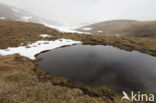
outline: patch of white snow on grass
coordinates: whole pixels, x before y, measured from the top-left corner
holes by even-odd
[[[45,26],[55,29],[61,32],[72,33],[86,34],[91,34],[87,32],[82,32],[74,30],[69,27],[62,26],[50,25],[45,24]]]
[[[44,41],[42,40],[34,42],[36,43],[28,44],[27,46],[11,47],[10,47],[6,49],[0,49],[0,55],[5,55],[3,56],[8,55],[15,54],[19,53],[22,57],[23,56],[27,57],[31,59],[35,59],[35,55],[38,54],[43,51],[48,50],[54,49],[59,47],[69,45],[78,44],[82,43],[79,41],[75,41],[68,39],[58,39],[54,41]]]
[[[0,19],[4,20],[6,18],[4,17],[0,17]]]
[[[53,36],[46,34],[41,34],[40,37],[47,38],[51,38]]]
[[[55,29],[61,32],[69,33],[73,33],[86,34],[91,34],[88,32],[82,32],[75,30],[73,30],[79,27],[73,26],[74,27],[69,26],[65,26],[55,25],[48,24],[41,20],[40,21],[41,23],[46,26],[50,28]]]
[[[92,28],[83,28],[83,30],[88,31],[92,30]]]
[[[25,16],[21,17],[21,19],[27,22],[29,22],[30,19],[32,19],[32,16]]]
[[[98,31],[98,33],[102,33],[104,31]]]

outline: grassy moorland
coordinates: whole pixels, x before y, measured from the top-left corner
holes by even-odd
[[[120,103],[121,96],[108,89],[103,87],[95,88],[90,87],[78,82],[74,82],[63,78],[53,76],[46,73],[41,69],[35,67],[34,61],[24,57],[17,55],[12,55],[8,56],[0,56],[0,103]],[[40,24],[29,23],[13,21],[0,21],[0,49],[4,49],[10,47],[19,46],[23,42],[25,46],[29,42],[35,42],[33,41],[44,39],[49,40],[53,40],[59,38],[65,38],[82,41],[84,45],[85,44],[96,45],[111,45],[122,49],[131,51],[132,50],[136,50],[152,55],[156,56],[156,39],[149,37],[128,37],[124,36],[116,37],[118,36],[100,35],[90,35],[82,34],[62,33],[44,26]],[[51,38],[43,38],[39,36],[41,34],[48,34],[54,36]],[[124,101],[125,103],[129,103],[128,101]]]
[[[71,88],[60,85],[55,85],[57,84],[53,83],[48,79],[39,78],[39,77],[34,70],[36,68],[33,62],[30,60],[26,58],[22,57],[18,55],[13,55],[9,56],[0,56],[0,103],[106,103],[103,101],[109,101],[113,103],[114,102],[107,97],[105,96],[90,96],[84,93],[81,89],[77,88]],[[50,78],[50,76],[48,77],[45,78]],[[42,74],[44,74],[45,75],[43,71]]]
[[[150,37],[139,37],[133,36],[129,37],[125,36],[121,36],[103,35],[97,34],[91,35],[81,34],[63,33],[57,31],[44,26],[40,24],[30,23],[21,22],[13,21],[0,21],[0,46],[1,50],[2,48],[4,49],[8,47],[13,47],[18,46],[22,43],[24,43],[25,46],[28,42],[33,42],[37,40],[45,39],[52,40],[59,38],[66,38],[81,41],[84,43],[82,44],[101,45],[111,45],[115,47],[118,47],[122,49],[129,50],[136,50],[152,55],[156,55],[156,38],[154,37],[148,36]],[[51,38],[43,38],[39,36],[41,34],[48,34],[54,36]]]
[[[101,34],[118,35],[134,36],[139,37],[156,37],[156,21],[143,21],[127,20],[114,20],[110,21],[106,21],[93,24],[77,29],[80,31],[86,31],[82,29],[85,28],[92,28],[92,30],[87,31],[94,34]]]
[[[17,46],[21,43],[24,43],[25,45],[29,42],[33,42],[41,39],[45,39],[38,36],[41,34],[45,34],[54,35],[52,36],[60,35],[61,33],[57,31],[44,26],[40,24],[30,23],[21,22],[13,21],[9,21],[1,20],[0,23],[0,48],[3,48],[4,49],[10,46],[13,47],[13,46]],[[54,39],[53,37],[52,39]]]

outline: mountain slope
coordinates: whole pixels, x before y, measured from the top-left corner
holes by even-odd
[[[128,25],[120,30],[119,33],[123,34],[124,35],[130,36],[143,37],[156,37],[156,21],[146,21],[142,22],[137,22],[130,25]]]
[[[13,20],[20,21],[29,22],[40,23],[40,20],[32,14],[20,9],[14,7],[9,5],[4,4],[0,4],[0,19],[3,20]]]
[[[110,31],[112,34],[114,30],[115,31],[122,27],[127,26],[125,25],[131,24],[138,21],[133,20],[113,20],[111,21],[106,21],[93,24],[89,25],[86,26],[78,29],[78,30],[83,31],[87,31],[91,33],[101,33],[99,34],[103,33],[106,34],[104,33],[109,33]],[[88,31],[87,29],[88,27]],[[102,32],[99,32],[100,31]]]
[[[12,6],[4,4],[0,4],[0,20],[12,20],[17,21],[30,22],[42,24],[47,26],[51,28],[53,28],[59,31],[64,32],[80,33],[82,32],[79,32],[74,30],[73,31],[71,27],[63,25],[63,24],[56,22],[55,21],[46,19],[41,17],[35,16],[32,14],[28,12]]]
[[[156,21],[143,21],[127,20],[115,20],[111,21],[107,21],[94,24],[83,27],[78,29],[78,30],[83,31],[87,31],[93,34],[102,34],[117,35],[121,35],[134,36],[151,37],[156,36]],[[88,31],[87,29],[88,27]]]
[[[40,39],[40,34],[48,34],[53,36],[53,38],[54,40],[56,35],[57,36],[61,34],[60,32],[53,29],[47,27],[41,24],[40,24],[25,22],[5,20],[0,20],[0,44],[3,44],[1,45],[0,46],[0,48],[5,48],[9,46],[18,46],[18,44],[23,43],[31,42],[36,41]]]

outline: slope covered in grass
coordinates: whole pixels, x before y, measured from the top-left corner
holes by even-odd
[[[5,20],[13,20],[20,21],[31,22],[40,23],[40,22],[39,18],[28,12],[20,9],[13,6],[12,6],[5,4],[0,4],[0,19]]]
[[[105,100],[101,97],[91,97],[88,95],[83,94],[83,91],[77,88],[71,88],[54,85],[48,80],[40,81],[37,75],[34,71],[35,70],[35,66],[32,61],[26,58],[22,57],[18,55],[14,55],[10,56],[0,56],[0,103],[106,103],[104,102]],[[109,102],[112,103],[114,102]]]
[[[120,95],[117,95],[105,88],[93,88],[83,85],[80,83],[74,83],[69,80],[52,76],[49,75],[40,69],[35,67],[34,62],[27,58],[17,55],[12,55],[8,56],[0,56],[0,103],[22,103],[20,102],[27,103],[84,103],[119,103],[121,98]],[[110,45],[126,50],[136,50],[152,55],[156,55],[156,39],[152,38],[134,37],[122,37],[103,35],[88,35],[84,34],[66,33],[62,33],[50,28],[44,26],[40,24],[22,22],[12,21],[6,21],[2,20],[0,23],[0,49],[5,49],[9,47],[13,47],[21,45],[21,43],[25,43],[22,45],[27,45],[28,43],[37,41],[38,40],[54,40],[58,38],[63,38],[75,40],[80,41],[84,44],[95,45]],[[53,38],[44,38],[40,36],[42,34],[47,34]]]
[[[86,31],[87,30],[82,30],[85,28],[93,28],[90,30],[87,31],[89,32],[93,34],[101,34],[116,35],[116,36],[123,35],[129,36],[146,37],[156,37],[156,21],[143,21],[127,20],[112,20],[114,21],[109,21],[101,22],[86,26],[78,29],[78,30],[82,31]]]
[[[44,39],[39,36],[42,34],[48,34],[53,36],[54,37],[50,39],[55,39],[56,34],[57,35],[58,35],[62,34],[56,30],[46,27],[44,25],[32,23],[24,22],[14,21],[0,20],[0,44],[4,44],[2,45],[0,45],[0,48],[6,48],[10,46],[17,46],[22,43],[27,44],[25,43],[36,41],[42,39]]]

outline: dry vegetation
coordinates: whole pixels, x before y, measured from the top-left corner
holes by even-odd
[[[90,31],[87,31],[92,33],[95,34],[101,34],[118,35],[134,36],[141,37],[156,37],[156,21],[143,21],[127,20],[112,20],[114,21],[109,21],[97,23],[83,27],[77,30],[84,31],[83,28],[94,28]],[[102,32],[97,32],[99,31],[104,31]]]
[[[84,43],[82,44],[101,45],[111,45],[115,47],[118,47],[122,49],[129,50],[136,50],[152,55],[156,55],[156,38],[154,37],[138,37],[132,36],[134,37],[120,36],[122,37],[107,35],[99,35],[101,34],[94,35],[78,34],[66,33],[62,33],[44,26],[40,24],[30,23],[21,22],[13,21],[2,21],[4,20],[0,21],[0,48],[6,49],[8,47],[13,47],[18,46],[22,43],[26,44],[25,45],[29,42],[33,42],[37,40],[45,39],[52,40],[59,38],[66,38],[81,41]],[[51,38],[43,38],[39,36],[41,34],[48,34],[54,36]]]
[[[120,103],[121,96],[112,92],[111,90],[104,88],[92,88],[83,84],[78,82],[74,82],[63,78],[60,78],[49,75],[40,69],[35,67],[34,62],[26,58],[22,57],[18,55],[13,55],[9,56],[0,56],[0,103]],[[120,37],[105,35],[90,35],[82,34],[62,33],[39,24],[19,22],[15,21],[0,21],[0,48],[6,48],[12,46],[17,46],[24,42],[24,46],[29,42],[33,42],[37,40],[44,39],[53,40],[59,38],[67,38],[81,41],[85,44],[96,45],[112,45],[112,46],[127,50],[137,50],[152,55],[156,55],[156,39],[152,38],[138,37],[123,37],[125,36]],[[41,38],[39,35],[41,34],[48,34],[54,36],[51,38]],[[126,100],[125,103],[129,103]]]
[[[6,57],[0,56],[0,103],[105,103],[102,97],[91,97],[87,95],[83,94],[83,91],[77,88],[70,88],[54,85],[48,80],[40,81],[38,78],[38,77],[34,71],[35,70],[35,66],[32,61],[26,58],[22,57],[18,55],[13,55],[9,56],[4,56]]]
[[[0,23],[0,44],[3,44],[1,45],[0,46],[0,48],[6,48],[10,46],[17,46],[22,43],[27,44],[28,42],[32,42],[43,39],[38,35],[43,34],[49,34],[55,36],[61,34],[61,33],[57,31],[44,26],[40,24],[30,23],[21,22],[13,21],[9,21],[1,20]],[[51,38],[54,39],[56,38]]]
[[[67,38],[75,40],[79,40],[83,42],[83,44],[92,45],[109,45],[120,48],[121,49],[128,50],[126,51],[131,51],[136,50],[141,52],[144,53],[154,56],[156,56],[156,39],[152,38],[136,37],[128,37],[124,36],[120,37],[107,35],[98,35],[100,34],[94,35],[81,35],[71,34],[69,35],[65,34],[60,36],[61,37]]]

